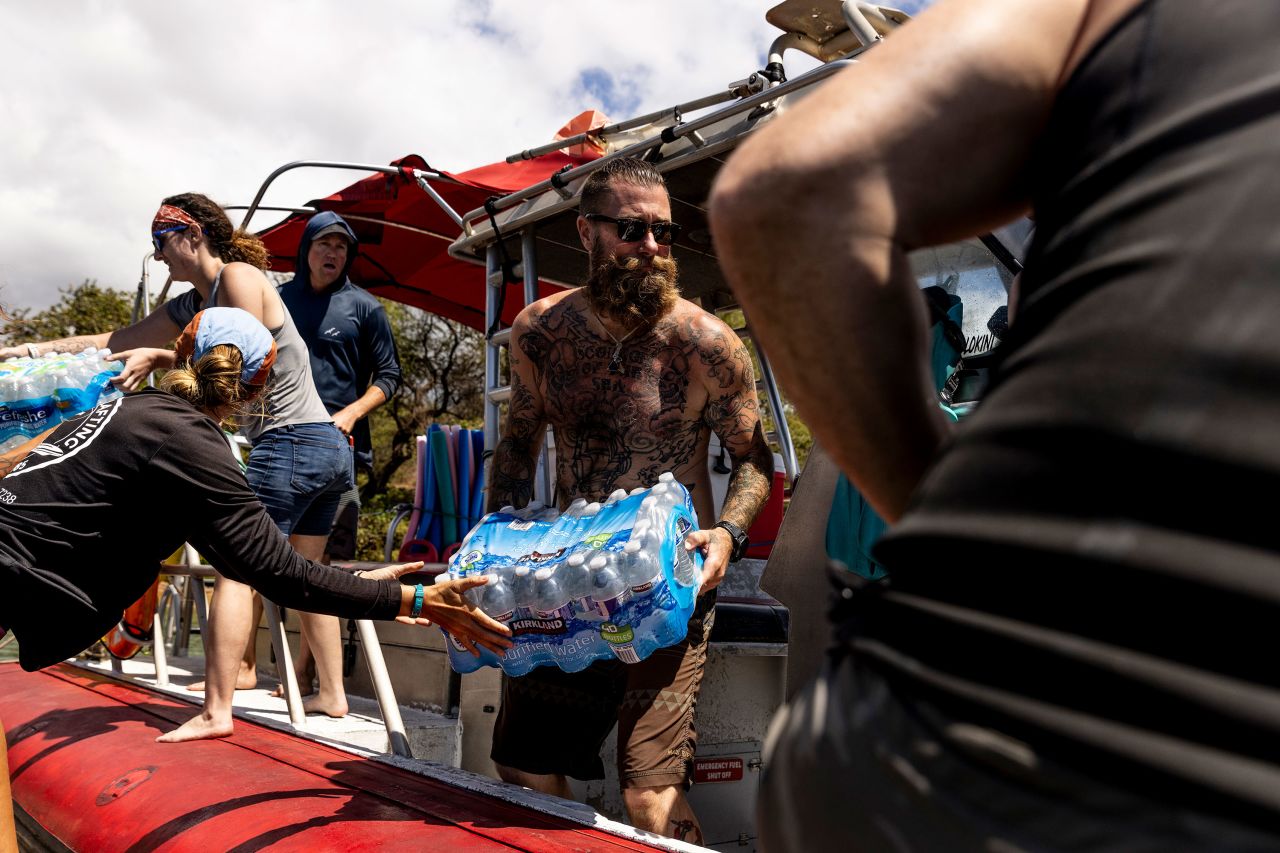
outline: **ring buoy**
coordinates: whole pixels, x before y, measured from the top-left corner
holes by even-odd
[[[115,628],[104,637],[102,642],[112,656],[120,660],[127,660],[136,656],[143,646],[151,642],[153,633],[152,628],[158,604],[159,575],[140,599],[124,611],[122,618]]]

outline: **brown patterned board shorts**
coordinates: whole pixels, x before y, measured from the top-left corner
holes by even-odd
[[[699,597],[683,642],[657,650],[638,664],[599,660],[578,673],[567,673],[554,666],[540,666],[521,677],[503,677],[502,702],[495,724],[491,757],[495,763],[534,774],[563,775],[583,780],[604,778],[600,749],[614,725],[618,724],[618,773],[622,788],[681,786],[687,789],[691,783],[695,747],[694,712],[704,670],[708,640],[714,620],[715,591]]]

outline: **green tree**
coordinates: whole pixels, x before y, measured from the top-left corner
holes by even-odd
[[[460,324],[418,309],[381,299],[396,339],[402,371],[402,386],[398,394],[371,415],[371,429],[374,448],[374,469],[361,489],[362,501],[369,501],[386,490],[402,466],[414,457],[416,439],[434,422],[445,421],[473,428],[480,426],[483,416],[484,341],[481,334]]]
[[[86,279],[81,285],[62,288],[60,300],[50,307],[38,312],[20,308],[14,310],[2,336],[8,345],[107,332],[130,325],[133,301],[126,293],[99,285],[96,280]]]

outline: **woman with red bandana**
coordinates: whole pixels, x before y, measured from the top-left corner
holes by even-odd
[[[56,427],[0,484],[0,635],[7,629],[18,635],[21,666],[30,671],[56,663],[91,644],[114,624],[122,610],[155,580],[162,559],[185,540],[192,543],[224,576],[258,588],[278,602],[350,618],[398,619],[415,625],[433,620],[473,649],[477,643],[502,653],[508,629],[468,605],[460,594],[477,583],[465,580],[427,587],[403,585],[396,579],[421,563],[391,567],[357,577],[304,558],[289,546],[253,492],[227,448],[219,424],[230,416],[253,417],[278,354],[270,333],[246,311],[233,308],[211,308],[198,313],[177,341],[177,367],[166,373],[159,389],[148,389],[107,402]],[[159,740],[176,741],[227,735],[232,731],[231,701],[241,646],[219,642],[218,630],[248,630],[247,610],[230,619],[211,618],[207,668],[208,691],[202,713]],[[133,521],[160,504],[181,509],[166,524],[138,527]],[[109,559],[108,565],[84,557],[91,552]],[[230,599],[214,598],[215,613]]]
[[[128,390],[140,386],[151,371],[172,366],[174,353],[164,348],[200,309],[215,306],[238,307],[248,312],[271,331],[279,353],[262,414],[241,423],[241,432],[252,442],[246,477],[276,524],[304,558],[321,561],[340,498],[354,483],[349,442],[333,423],[314,386],[308,352],[274,286],[263,273],[269,259],[265,246],[252,234],[235,230],[220,207],[202,194],[186,193],[166,198],[154,218],[151,229],[156,259],[166,264],[173,280],[190,282],[194,289],[173,299],[136,324],[112,332],[0,349],[0,356],[79,351],[89,347],[107,348],[125,364],[117,383]],[[315,658],[320,690],[306,701],[306,711],[341,716],[348,710],[342,682],[340,633],[334,617],[299,611],[303,629]],[[251,588],[219,576],[215,588],[219,614],[232,622],[253,621],[254,601]],[[249,648],[236,685],[242,689],[256,686],[250,629],[237,637],[223,629],[224,641]]]

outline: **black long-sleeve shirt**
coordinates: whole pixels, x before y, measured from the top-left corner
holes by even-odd
[[[155,579],[161,561],[186,541],[191,543],[222,575],[249,584],[280,605],[348,618],[392,619],[398,614],[401,598],[399,581],[370,582],[303,558],[288,544],[247,484],[222,432],[214,421],[175,396],[148,389],[107,403],[63,424],[0,483],[0,625],[17,633],[22,668],[34,671],[78,652],[106,633]]]

